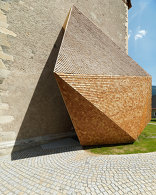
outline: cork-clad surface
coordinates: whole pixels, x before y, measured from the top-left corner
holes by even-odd
[[[95,145],[110,144],[125,143],[129,143],[134,141],[134,138],[132,137],[127,133],[123,130],[96,107],[89,101],[79,93],[67,83],[56,74],[55,73],[55,77],[57,81],[61,91],[63,98],[72,121],[79,139],[81,145]]]
[[[73,88],[90,102],[108,117],[112,120],[119,126],[136,139],[140,133],[147,124],[150,119],[151,107],[151,99],[149,95],[151,91],[151,77],[126,77],[128,76],[123,77],[115,76],[117,77],[112,77],[100,75],[70,75],[72,74],[65,75],[57,73],[59,76]]]
[[[64,37],[59,53],[56,66],[55,67],[54,72],[66,73],[83,74],[117,75],[142,76],[148,76],[148,74],[134,61],[124,52],[107,36],[95,25],[78,10],[74,7],[73,7],[70,14],[65,33]]]
[[[73,6],[66,23],[65,32],[55,67],[54,71],[56,79],[71,119],[75,128],[75,130],[82,145],[116,144],[121,143],[127,143],[135,141],[151,118],[151,76],[147,73],[111,40],[76,8]]]

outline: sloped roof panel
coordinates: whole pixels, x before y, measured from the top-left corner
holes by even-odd
[[[141,67],[124,52],[107,36],[94,24],[75,7],[73,7],[70,13],[67,23],[64,36],[55,67],[54,72],[72,74],[70,73],[77,74],[83,74],[96,75],[94,74],[102,75],[117,76],[115,75],[124,76],[150,76]]]

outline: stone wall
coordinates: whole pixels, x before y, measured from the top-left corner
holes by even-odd
[[[3,53],[13,56],[6,60],[0,56],[1,60],[0,63],[6,67],[9,72],[1,84],[1,101],[0,122],[1,124],[0,135],[3,135],[0,140],[0,154],[8,152],[9,147],[11,152],[13,146],[18,145],[20,149],[22,145],[28,145],[32,143],[38,143],[51,140],[59,137],[70,136],[74,134],[72,124],[64,104],[53,74],[53,70],[61,42],[63,35],[63,31],[62,26],[69,10],[73,4],[79,9],[116,43],[123,50],[127,53],[128,45],[128,6],[121,0],[90,0],[86,1],[82,0],[31,0],[15,1],[11,0],[4,3],[0,4],[1,7],[8,7],[8,10],[2,10],[7,17],[7,25],[2,28],[2,15],[0,18],[0,39],[4,41],[7,44],[3,44]]]

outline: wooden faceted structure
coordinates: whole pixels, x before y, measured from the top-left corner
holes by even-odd
[[[151,77],[135,62],[124,52],[94,24],[80,12],[77,8],[73,7],[70,12],[64,26],[65,32],[54,71],[55,76],[66,106],[72,121],[79,140],[82,145],[95,145],[108,144],[129,143],[135,141],[151,118]]]

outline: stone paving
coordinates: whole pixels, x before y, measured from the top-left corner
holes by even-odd
[[[21,152],[17,152],[11,157],[18,160],[11,160],[9,156],[1,157],[0,160],[0,194],[7,194],[11,195],[18,194],[42,194],[46,195],[51,194],[80,194],[84,195],[95,194],[104,194],[108,195],[111,194],[115,195],[126,194],[145,194],[149,195],[151,194],[156,195],[156,153],[137,154],[129,155],[97,155],[91,154],[85,150],[83,150],[79,144],[74,144],[73,139],[69,145],[70,140],[63,140],[63,145],[56,143],[47,144]]]

